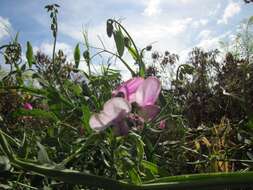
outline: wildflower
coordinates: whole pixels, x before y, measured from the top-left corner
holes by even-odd
[[[128,132],[128,127],[125,122],[124,119],[131,110],[131,104],[129,104],[129,102],[124,99],[120,97],[113,97],[104,104],[103,109],[100,113],[93,114],[90,119],[89,123],[92,129],[96,130],[97,131],[101,131],[113,124],[116,128],[116,133],[121,134],[127,134]]]
[[[113,92],[113,96],[123,96],[130,103],[134,103],[135,101],[138,105],[140,109],[139,110],[139,114],[146,120],[150,120],[154,118],[160,110],[158,106],[155,105],[156,100],[157,100],[160,93],[161,87],[160,81],[155,77],[149,77],[146,79],[144,79],[140,77],[135,77],[125,82],[121,85],[115,90]]]
[[[23,106],[24,109],[28,110],[32,110],[33,108],[33,106],[29,103],[25,103]]]
[[[160,121],[159,128],[161,129],[165,129],[166,127],[166,122],[167,121],[164,120]]]
[[[129,129],[125,119],[131,111],[132,108],[131,103],[136,103],[138,108],[138,112],[139,116],[145,120],[151,120],[156,116],[160,109],[155,103],[159,95],[161,88],[160,82],[157,78],[153,77],[149,77],[146,79],[139,77],[135,77],[125,82],[112,92],[113,97],[104,104],[103,109],[100,113],[96,113],[91,116],[89,123],[92,129],[97,130],[95,131],[100,131],[104,130],[111,125],[115,126],[114,131],[119,135],[125,135],[128,133]]]

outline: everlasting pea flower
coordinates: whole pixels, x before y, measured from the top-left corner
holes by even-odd
[[[33,106],[29,103],[25,103],[23,106],[24,109],[28,110],[32,110],[33,108]]]
[[[150,120],[154,118],[160,110],[158,106],[154,105],[157,100],[161,90],[161,85],[159,80],[155,77],[148,77],[148,78],[144,80],[144,79],[140,77],[136,77],[134,78],[129,80],[125,82],[116,89],[113,93],[114,96],[120,95],[120,93],[122,93],[124,98],[131,103],[136,102],[140,108],[139,114],[146,120]]]
[[[131,110],[131,104],[127,101],[124,99],[120,97],[113,97],[113,98],[107,101],[104,105],[103,110],[99,113],[93,114],[90,119],[89,123],[92,129],[96,130],[97,131],[101,131],[105,129],[112,124],[113,124],[117,127],[115,131],[119,134],[127,134],[128,130],[128,128],[124,120],[124,119]]]

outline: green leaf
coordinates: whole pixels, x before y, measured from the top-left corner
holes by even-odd
[[[19,32],[17,32],[14,39],[14,43],[18,43]]]
[[[75,94],[75,95],[80,96],[82,92],[82,89],[80,85],[73,85],[71,88]]]
[[[120,57],[122,57],[122,56],[124,52],[124,48],[125,46],[124,41],[124,37],[121,31],[122,30],[117,30],[114,34],[114,38],[116,45],[117,51]]]
[[[149,162],[145,160],[142,160],[142,164],[144,168],[149,170],[149,172],[150,170],[153,175],[158,174],[158,168],[156,164]]]
[[[83,52],[83,56],[86,62],[89,64],[90,60],[90,54],[88,50],[87,50]]]
[[[77,44],[75,48],[74,53],[75,67],[78,68],[79,67],[80,59],[80,51],[79,44]]]
[[[37,145],[39,148],[38,155],[38,159],[41,164],[51,164],[51,162],[48,155],[46,150],[44,146],[38,142],[37,141]]]
[[[29,41],[27,41],[27,47],[26,56],[29,67],[31,68],[31,67],[34,62],[33,49]]]
[[[96,187],[100,187],[104,189],[127,189],[131,190],[142,189],[148,190],[155,189],[159,190],[170,189],[186,189],[203,190],[203,187],[209,187],[213,189],[224,189],[228,187],[248,187],[253,185],[252,179],[253,175],[253,172],[236,172],[216,173],[194,174],[190,175],[172,176],[153,180],[149,181],[144,184],[140,185],[127,184],[127,183],[121,181],[117,181],[113,179],[90,174],[73,170],[58,170],[53,167],[49,167],[47,166],[19,160],[15,157],[12,162],[17,166],[27,171],[32,171],[51,178],[57,179],[66,183],[74,184],[87,185]],[[138,179],[136,174],[137,172],[136,170],[131,172],[132,177],[137,183]]]
[[[141,179],[138,173],[135,168],[131,168],[128,173],[129,173],[129,177],[130,177],[132,183],[136,185],[141,185],[142,184]]]
[[[84,127],[85,134],[90,134],[92,130],[91,129],[89,125],[89,121],[91,116],[91,113],[89,107],[85,104],[83,105],[82,106],[82,110],[83,114],[82,119]]]
[[[27,158],[26,157],[29,153],[29,148],[30,150],[29,144],[26,137],[26,133],[24,133],[23,136],[22,143],[21,141],[21,146],[19,147],[19,151],[18,155],[23,158]]]
[[[138,57],[138,55],[135,49],[134,48],[129,46],[130,47],[127,47],[128,50],[130,54],[135,61],[137,61]]]
[[[130,140],[130,141],[135,143],[136,147],[138,161],[141,162],[142,158],[143,160],[144,154],[144,143],[141,138],[142,137],[137,134],[132,132],[130,133],[129,133],[128,137]]]
[[[54,121],[58,121],[58,119],[54,113],[52,112],[46,111],[39,109],[28,110],[24,109],[20,109],[13,113],[14,118],[15,117],[22,116],[32,116],[36,118],[42,118],[49,119]]]

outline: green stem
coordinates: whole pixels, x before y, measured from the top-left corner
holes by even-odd
[[[114,20],[113,20],[126,34],[130,40],[134,47],[137,53],[137,63],[139,60],[139,66],[140,74],[143,78],[145,74],[145,65],[142,60],[141,56],[137,48],[137,47],[129,33],[127,31],[118,21]]]
[[[119,60],[120,58],[120,60],[127,68],[131,73],[132,77],[133,76],[137,75],[135,73],[131,68],[124,60],[125,59],[123,59],[118,55],[110,51],[103,49],[95,47],[92,48],[96,49],[101,50],[101,51],[91,57],[91,59],[100,54],[100,53],[104,53],[102,52],[108,53],[112,55],[117,57]]]

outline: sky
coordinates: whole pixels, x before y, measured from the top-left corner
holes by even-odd
[[[4,44],[10,40],[10,35],[6,28],[13,34],[19,31],[19,39],[25,52],[25,45],[27,41],[31,42],[35,51],[40,50],[50,55],[52,51],[52,37],[50,29],[50,20],[49,15],[44,8],[45,5],[55,3],[60,5],[58,17],[59,29],[57,49],[62,49],[68,56],[69,61],[74,59],[72,53],[76,44],[84,41],[82,34],[82,30],[87,30],[91,46],[102,47],[101,43],[98,38],[99,35],[107,48],[115,51],[115,46],[112,39],[107,37],[106,32],[106,20],[110,18],[121,19],[121,22],[132,36],[139,48],[142,48],[152,43],[155,50],[162,51],[168,50],[173,53],[177,53],[184,59],[193,47],[201,47],[206,50],[208,50],[219,47],[219,41],[230,41],[236,33],[241,22],[253,15],[253,4],[246,4],[241,0],[71,0],[52,1],[46,0],[0,0],[0,45]],[[123,71],[126,78],[128,74],[123,65],[118,63],[113,66]],[[133,66],[133,62],[128,55],[124,55],[129,64]],[[85,65],[81,63],[81,68],[85,69]]]

